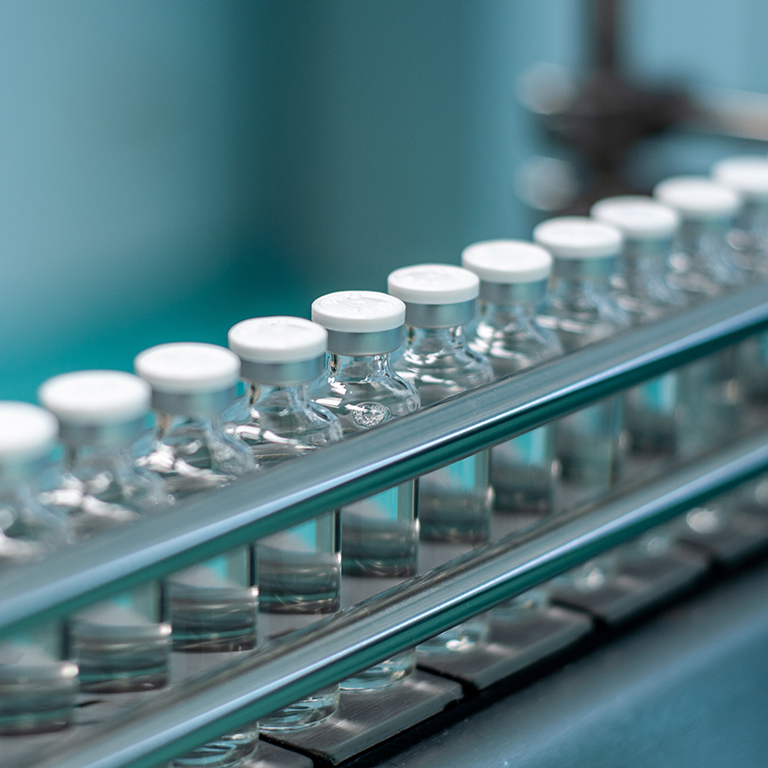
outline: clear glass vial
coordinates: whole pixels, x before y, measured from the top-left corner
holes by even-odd
[[[551,292],[540,317],[541,324],[557,333],[566,352],[609,337],[630,325],[630,316],[615,302],[610,281],[616,270],[623,239],[620,231],[614,227],[585,217],[560,217],[543,222],[534,229],[534,241],[552,254],[554,261]],[[579,502],[601,496],[615,483],[620,473],[624,451],[621,400],[620,396],[613,396],[556,421],[556,452],[562,467],[562,478],[569,483],[571,496],[565,503]]]
[[[739,252],[729,243],[729,235],[741,206],[740,197],[734,191],[703,176],[680,176],[667,179],[657,184],[653,191],[654,197],[660,202],[676,210],[681,219],[674,251],[670,259],[671,270],[670,283],[688,294],[690,302],[700,302],[734,288],[746,281],[748,273],[738,266],[742,261]]]
[[[742,257],[739,263],[741,267],[763,278],[768,275],[768,158],[764,155],[743,155],[725,158],[716,163],[711,170],[711,175],[714,181],[736,192],[741,200],[741,206],[736,216],[728,238],[729,243]]]
[[[0,405],[0,570],[6,570],[24,563],[41,561],[51,552],[72,542],[72,531],[64,516],[45,508],[36,498],[36,481],[53,448],[57,433],[56,417],[41,408],[26,403],[3,401]],[[49,622],[0,640],[0,736],[23,735],[63,730],[74,722],[78,669],[76,664],[63,659],[63,634],[59,622]]]
[[[399,299],[382,293],[366,291],[342,291],[321,296],[312,303],[312,319],[327,329],[329,357],[325,374],[312,385],[312,398],[339,418],[345,438],[419,409],[420,401],[416,389],[393,371],[389,355],[401,346],[404,329],[405,305]],[[418,573],[418,529],[415,482],[408,482],[342,509],[342,604],[348,606],[375,595]],[[342,682],[341,689],[370,690],[393,684],[407,677],[415,668],[415,651],[409,650],[398,654]]]
[[[310,383],[322,374],[328,334],[322,326],[305,319],[293,317],[261,317],[240,322],[228,331],[229,347],[241,358],[241,375],[247,385],[245,415],[236,423],[226,425],[250,448],[258,470],[301,456],[342,439],[340,422],[331,412],[310,400]],[[280,637],[340,610],[341,583],[340,517],[338,512],[330,512],[261,540],[256,545],[258,568],[260,638],[279,642]],[[263,730],[297,730],[324,720],[337,710],[340,686],[334,684],[261,720],[260,725]]]
[[[407,334],[404,345],[394,357],[392,367],[418,390],[422,406],[427,406],[490,381],[494,377],[489,362],[467,346],[463,327],[475,318],[480,279],[471,271],[452,265],[424,264],[397,269],[388,276],[388,292],[405,302]],[[468,549],[489,540],[493,492],[490,482],[490,451],[486,450],[419,478],[418,497],[421,546],[421,569],[428,569],[448,560],[455,554],[455,548],[445,548],[444,544],[460,545]],[[439,634],[420,646],[419,650],[427,652],[467,651],[488,637],[489,627],[487,616],[481,615]]]
[[[677,211],[649,197],[637,196],[621,196],[602,199],[591,208],[591,216],[597,220],[616,227],[623,233],[624,241],[620,262],[620,280],[615,293],[617,302],[630,316],[635,325],[657,320],[683,307],[687,302],[685,293],[670,284],[669,259],[672,253],[672,243],[681,222]],[[637,453],[656,455],[673,455],[677,449],[682,388],[678,372],[674,371],[633,388],[625,393],[625,423],[631,439],[632,450]]]
[[[233,402],[240,371],[240,360],[232,351],[215,345],[195,343],[175,343],[157,346],[143,352],[135,360],[135,371],[152,386],[152,405],[156,412],[156,425],[149,452],[137,459],[137,465],[159,474],[176,501],[200,492],[220,488],[255,468],[249,448],[235,436],[224,432],[221,414]],[[172,625],[172,639],[176,670],[182,679],[212,664],[223,661],[232,654],[253,649],[257,644],[258,593],[255,564],[250,546],[244,545],[167,577],[164,587],[168,616]],[[232,766],[254,753],[258,743],[258,725],[252,725],[223,736],[174,761],[173,765],[182,768]]]
[[[738,267],[745,259],[730,243],[734,222],[741,208],[741,198],[736,192],[705,177],[683,176],[665,180],[654,188],[654,196],[662,202],[676,209],[681,217],[677,249],[671,260],[675,284],[687,293],[690,302],[696,303],[735,289],[749,278],[749,271]],[[680,417],[678,455],[683,458],[694,457],[726,441],[736,434],[739,425],[742,388],[738,379],[737,347],[733,346],[680,369],[683,408]]]
[[[552,257],[546,250],[532,243],[513,240],[498,240],[475,243],[462,252],[462,265],[477,274],[480,280],[481,315],[469,344],[471,349],[488,357],[496,378],[521,371],[562,354],[562,346],[556,332],[541,326],[537,318],[537,312],[545,298],[552,267]],[[559,464],[555,457],[553,425],[548,424],[494,447],[491,453],[491,479],[495,494],[495,510],[541,519],[555,510],[556,481],[559,474]]]
[[[768,274],[768,158],[763,155],[747,155],[725,158],[712,167],[712,175],[715,181],[732,189],[741,196],[743,203],[729,236],[730,242],[743,257],[746,267],[750,269],[754,279],[765,279]],[[759,334],[744,341],[739,348],[739,374],[746,395],[751,399],[762,402],[768,401],[768,334]]]
[[[161,479],[134,466],[131,447],[143,430],[150,403],[150,386],[138,377],[124,372],[95,370],[64,374],[48,380],[38,390],[39,401],[58,418],[65,455],[62,470],[54,486],[39,496],[45,504],[68,516],[80,540],[165,508],[169,501]],[[72,656],[80,668],[79,682],[82,690],[101,693],[119,693],[151,690],[164,687],[169,682],[170,625],[162,620],[160,589],[157,583],[150,582],[79,612],[69,622],[69,639]]]

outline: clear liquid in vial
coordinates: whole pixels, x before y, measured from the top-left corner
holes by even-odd
[[[494,447],[491,452],[491,480],[495,493],[495,507],[498,511],[519,513],[540,518],[549,515],[555,509],[556,481],[561,468],[555,456],[554,426],[549,424],[530,431],[511,440]]]
[[[61,660],[61,628],[57,622],[51,622],[26,632],[14,635],[0,642],[0,736],[23,736],[64,730],[73,724],[78,686],[78,667],[74,662]]]
[[[416,575],[417,569],[419,524],[413,514],[416,492],[415,483],[410,482],[387,490],[344,508],[342,512],[343,570],[342,602],[344,607],[352,606],[399,584],[402,580]],[[373,690],[390,685],[408,676],[415,669],[416,659],[415,650],[409,649],[360,672],[342,682],[341,687],[345,690]]]
[[[338,543],[338,514],[329,513],[261,540],[257,546],[259,568],[260,634],[264,642],[279,642],[281,636],[314,623],[320,618],[338,612],[340,608],[341,559]],[[298,730],[324,720],[337,710],[339,699],[339,686],[333,684],[262,719],[261,727],[266,730]]]

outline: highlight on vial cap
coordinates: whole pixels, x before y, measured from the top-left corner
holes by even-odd
[[[442,264],[423,264],[401,268],[393,271],[388,277],[388,292],[406,303],[415,304],[438,305],[462,303],[476,299],[479,293],[479,279],[473,272],[458,266]]]
[[[90,370],[63,374],[47,380],[38,390],[38,400],[62,422],[84,425],[100,425],[124,423],[142,418],[150,408],[151,390],[149,384],[137,376],[125,372],[108,370]]]
[[[680,216],[676,210],[648,196],[632,195],[604,198],[593,205],[590,211],[591,216],[596,220],[615,227],[621,231],[627,240],[657,240],[671,238],[679,228]]]
[[[654,187],[653,194],[659,201],[677,210],[683,219],[694,221],[721,220],[730,218],[737,213],[741,205],[741,197],[735,191],[704,176],[678,176],[662,181]]]
[[[40,407],[25,402],[9,401],[0,401],[0,463],[21,463],[43,458],[51,451],[58,433],[58,423],[54,415]]]
[[[473,272],[482,282],[506,284],[537,282],[548,278],[552,270],[553,259],[548,251],[533,243],[520,240],[504,240],[500,239],[474,243],[464,249],[461,257],[463,266]]]
[[[752,202],[768,202],[768,157],[761,155],[742,155],[725,158],[716,163],[712,168],[712,176],[715,181],[739,193],[743,199]]]
[[[583,216],[571,216],[549,219],[536,226],[533,231],[534,241],[549,252],[555,259],[590,259],[614,257],[619,254],[623,243],[623,237],[621,231],[615,227]]]
[[[328,333],[324,327],[312,321],[292,316],[270,316],[245,320],[232,327],[228,334],[229,348],[243,360],[258,363],[281,363],[309,361],[325,355]]]
[[[234,352],[217,345],[193,342],[182,342],[158,345],[142,352],[135,358],[134,365],[137,374],[150,384],[155,391],[167,394],[205,394],[223,391],[235,386],[239,380],[240,368],[240,359]]]
[[[372,333],[395,330],[405,323],[405,305],[400,299],[381,292],[367,291],[340,291],[321,296],[312,303],[312,320],[320,324],[329,331],[356,333]]]

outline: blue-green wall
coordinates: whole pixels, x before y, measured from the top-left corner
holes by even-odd
[[[478,238],[529,235],[532,217],[512,193],[515,169],[530,155],[543,150],[532,121],[515,99],[515,81],[526,66],[542,59],[578,69],[584,54],[580,0],[136,0],[4,0],[0,14],[0,396],[33,399],[36,385],[48,375],[81,367],[130,367],[132,356],[148,344],[190,338],[224,343],[227,326],[246,316],[277,312],[305,314],[314,295],[338,288],[382,288],[388,270],[415,260],[456,260],[462,246]],[[768,11],[759,0],[629,0],[631,69],[649,78],[684,77],[697,83],[768,91],[768,58],[762,38]],[[727,142],[675,137],[640,148],[634,164],[640,181],[649,182],[666,173],[704,170],[712,158],[734,148]]]

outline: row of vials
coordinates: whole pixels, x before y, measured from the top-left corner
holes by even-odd
[[[229,348],[184,342],[153,347],[135,358],[135,375],[114,371],[85,371],[60,375],[42,384],[38,396],[44,408],[22,403],[0,403],[0,567],[44,559],[52,551],[168,508],[178,501],[377,426],[454,395],[733,290],[768,275],[768,159],[742,156],[718,163],[713,177],[678,177],[660,183],[651,197],[616,197],[597,202],[589,217],[557,217],[535,227],[533,242],[498,240],[472,244],[462,253],[462,266],[430,264],[397,269],[388,278],[388,292],[346,291],[321,296],[312,304],[312,318],[264,317],[242,321],[229,331]],[[445,560],[455,544],[468,549],[490,540],[492,513],[516,516],[528,526],[607,492],[621,477],[627,452],[690,458],[729,438],[736,431],[743,397],[768,395],[768,346],[759,338],[714,355],[408,483],[227,553],[83,610],[61,627],[48,624],[0,644],[0,735],[47,733],[73,724],[78,691],[108,696],[153,690],[187,679],[215,661],[239,654],[358,602]],[[413,673],[417,650],[403,652],[268,717],[260,725],[271,730],[308,728],[334,714],[341,689],[369,690],[396,685]],[[259,737],[256,723],[176,759],[175,765],[231,766],[253,754]],[[420,653],[463,653],[487,638],[488,616],[478,616],[424,643]],[[611,559],[603,556],[567,577],[586,581],[610,577]],[[540,604],[548,598],[542,589],[497,610]],[[64,447],[63,459],[52,466],[50,457],[57,435]],[[151,435],[145,429],[149,407],[156,411]],[[240,379],[247,388],[242,398],[234,396]]]

